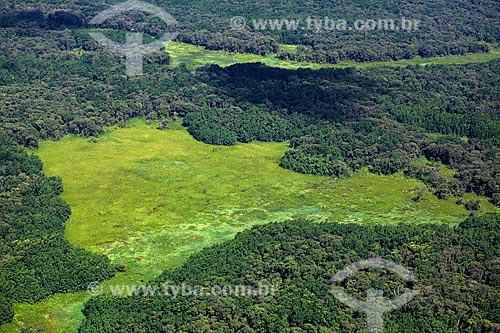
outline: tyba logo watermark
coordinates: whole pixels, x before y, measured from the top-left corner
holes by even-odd
[[[165,47],[165,42],[172,40],[177,36],[177,32],[166,32],[159,38],[155,41],[147,44],[143,44],[143,33],[137,32],[126,32],[126,44],[120,44],[109,39],[103,34],[99,32],[90,32],[90,36],[96,40],[101,45],[105,47],[112,52],[125,55],[126,63],[126,74],[129,76],[137,76],[143,74],[143,56],[158,50],[163,50]],[[163,21],[169,27],[174,26],[178,23],[172,16],[160,7],[140,1],[131,0],[120,4],[115,5],[100,13],[89,22],[93,25],[99,25],[103,23],[107,20],[126,12],[133,11],[142,11],[154,15]]]

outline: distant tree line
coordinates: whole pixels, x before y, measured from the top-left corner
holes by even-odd
[[[157,36],[165,30],[174,29],[179,32],[180,40],[216,50],[253,53],[262,55],[275,54],[281,59],[287,60],[335,63],[346,60],[362,62],[408,59],[418,56],[426,58],[430,57],[482,52],[489,52],[489,46],[485,43],[498,44],[500,34],[500,20],[497,14],[497,3],[493,0],[477,2],[464,1],[456,2],[438,2],[428,1],[417,4],[392,1],[363,0],[353,3],[325,1],[317,1],[304,7],[302,3],[264,3],[257,1],[245,2],[245,7],[228,0],[213,2],[199,2],[193,5],[191,1],[158,0],[154,3],[169,12],[179,23],[174,27],[169,27],[152,15],[139,12],[110,19],[102,27],[124,30],[133,29]],[[57,0],[29,1],[13,4],[6,0],[1,0],[0,5],[0,27],[16,27],[27,30],[31,28],[56,29],[83,27],[93,27],[88,23],[94,16],[108,7],[105,3],[85,0],[81,1],[70,0],[63,3]],[[420,20],[419,29],[411,32],[401,31],[385,31],[331,30],[323,29],[318,33],[300,29],[305,27],[307,18],[354,21],[358,19],[386,19],[401,20],[403,12],[406,19]],[[298,19],[302,22],[298,30],[290,31],[283,29],[257,29],[252,22],[260,19]],[[243,16],[247,21],[247,27],[240,30],[231,29],[231,19],[236,16]],[[300,46],[294,51],[280,49],[279,44],[291,44]]]
[[[102,134],[104,126],[122,124],[134,117],[160,120],[163,124],[175,117],[181,117],[193,137],[206,143],[230,145],[236,142],[291,140],[291,149],[281,160],[281,166],[300,172],[344,177],[365,166],[375,173],[390,174],[400,171],[423,180],[438,197],[459,196],[466,191],[490,197],[498,205],[500,201],[499,151],[500,131],[498,77],[500,62],[494,61],[486,64],[364,69],[311,70],[301,69],[292,71],[253,64],[237,65],[226,68],[211,66],[192,71],[182,66],[173,69],[164,65],[170,60],[163,52],[146,57],[144,77],[129,78],[124,75],[123,58],[105,51],[82,30],[46,31],[40,28],[27,37],[17,28],[0,29],[0,95],[0,129],[18,142],[29,147],[37,147],[39,139],[59,138],[68,133],[93,137]],[[445,176],[435,168],[443,164],[454,170],[454,176]],[[426,167],[417,163],[422,157],[430,161]],[[123,34],[115,33],[115,38],[123,38]]]
[[[226,144],[239,139],[236,133],[249,127],[244,118],[254,114],[247,105],[259,105],[267,110],[295,117],[299,114],[309,118],[306,123],[294,120],[296,131],[290,131],[291,148],[280,161],[281,166],[298,172],[326,175],[337,177],[349,176],[353,171],[367,167],[372,173],[391,174],[402,171],[425,182],[438,197],[460,196],[466,191],[489,197],[494,204],[500,205],[500,167],[496,161],[500,160],[500,123],[499,92],[497,88],[497,74],[500,69],[500,62],[496,61],[483,65],[414,67],[395,69],[290,71],[257,65],[237,65],[224,69],[214,67],[208,68],[205,80],[216,87],[226,100],[234,99],[246,111],[212,110],[188,116],[187,129],[198,139],[208,143],[215,143],[197,134],[215,126],[223,136],[233,136]],[[252,119],[256,129],[278,129],[280,121],[260,115],[260,119]],[[454,176],[444,176],[434,162],[455,170]],[[265,119],[275,123],[269,127],[260,126]],[[427,166],[418,165],[421,157],[429,161]],[[264,139],[275,141],[269,134]],[[203,116],[210,113],[211,119]]]

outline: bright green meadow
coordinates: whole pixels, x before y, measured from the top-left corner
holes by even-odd
[[[472,53],[464,56],[456,55],[439,57],[427,58],[416,57],[409,60],[367,62],[363,63],[351,61],[343,61],[337,64],[332,64],[305,62],[300,62],[286,61],[278,59],[275,54],[264,56],[250,54],[208,50],[203,47],[185,43],[171,41],[166,44],[166,50],[171,57],[173,66],[178,66],[183,62],[189,69],[195,69],[208,64],[214,64],[224,67],[239,63],[254,63],[259,62],[268,66],[289,69],[307,68],[311,69],[332,68],[345,68],[349,67],[362,68],[367,68],[388,66],[393,67],[403,67],[413,65],[444,65],[457,64],[480,63],[486,62],[500,58],[500,51],[491,47],[490,53]],[[293,49],[295,45],[280,45],[281,49]]]
[[[293,70],[300,68],[316,69],[329,68],[347,68],[351,67],[360,68],[385,67],[404,67],[412,65],[449,65],[458,64],[481,63],[491,61],[496,59],[500,59],[500,51],[497,45],[489,44],[490,49],[490,53],[472,53],[464,55],[456,55],[426,58],[422,58],[418,56],[412,59],[393,61],[360,62],[350,61],[342,61],[336,64],[288,61],[278,59],[276,54],[271,54],[263,56],[247,53],[239,53],[216,50],[209,50],[204,47],[186,43],[174,41],[165,42],[165,49],[171,58],[171,63],[174,67],[184,64],[191,70],[207,65],[217,65],[225,67],[241,63],[262,63],[268,66]],[[125,37],[123,31],[108,29],[74,29],[80,33],[99,32],[103,33],[113,40],[121,40],[122,43]],[[297,47],[297,45],[280,44],[280,50],[293,52]],[[145,33],[145,42],[148,43],[155,39]],[[82,53],[85,51],[79,50],[74,50],[73,52]]]
[[[453,225],[464,219],[469,213],[452,198],[439,200],[427,191],[417,203],[412,200],[426,187],[422,182],[399,175],[377,176],[362,170],[350,178],[337,180],[327,177],[304,175],[280,168],[277,162],[287,149],[287,143],[265,143],[257,142],[229,147],[212,146],[196,141],[177,123],[170,129],[161,131],[141,120],[134,120],[124,128],[111,128],[94,142],[82,137],[68,136],[57,142],[44,140],[36,153],[43,161],[45,174],[62,177],[65,190],[62,196],[71,207],[72,215],[66,226],[66,236],[73,245],[108,256],[114,264],[121,264],[127,269],[105,283],[103,288],[115,284],[137,284],[152,279],[165,269],[178,267],[190,255],[205,247],[230,239],[238,232],[249,228],[253,225],[296,218],[329,221],[334,220],[361,223],[443,223]],[[177,42],[169,42],[165,45],[175,67],[183,63],[192,70],[208,64],[216,64],[224,67],[238,63],[260,62],[270,66],[291,69],[304,68],[317,69],[326,68],[365,67],[481,63],[500,58],[497,48],[488,53],[386,62],[323,64],[282,61],[274,55],[263,56],[207,50],[203,47]],[[15,317],[12,323],[0,326],[0,333],[27,332],[76,332],[83,318],[81,311],[90,294],[84,292],[54,295],[34,304],[15,303]],[[481,214],[488,211],[500,211],[482,198],[467,194],[464,200],[481,199]],[[294,49],[289,45],[282,45],[282,49]]]
[[[420,202],[412,201],[424,186],[422,182],[400,176],[376,176],[362,170],[351,178],[337,180],[327,177],[300,174],[278,167],[279,159],[287,149],[287,143],[267,143],[257,142],[227,147],[209,145],[196,141],[178,123],[167,130],[159,130],[141,120],[134,120],[124,128],[112,128],[94,142],[82,137],[68,136],[57,142],[44,140],[36,153],[44,163],[44,172],[49,175],[62,177],[65,190],[62,196],[72,208],[72,215],[66,226],[66,237],[75,246],[106,255],[116,264],[126,265],[126,270],[105,283],[105,287],[111,284],[137,284],[154,278],[164,269],[177,267],[191,254],[205,247],[230,239],[238,232],[249,228],[253,225],[296,218],[330,221],[334,220],[364,223],[436,223],[457,224],[469,214],[464,208],[455,204],[456,199],[439,200],[427,191]],[[0,332],[17,332],[21,327],[38,326],[49,332],[75,332],[82,319],[81,310],[84,302],[89,296],[87,292],[56,295],[35,304],[15,304],[16,315],[13,323],[0,327]],[[482,199],[481,213],[496,209]]]

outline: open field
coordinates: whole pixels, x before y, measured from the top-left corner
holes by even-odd
[[[208,50],[203,47],[184,43],[171,41],[166,44],[166,50],[172,58],[172,65],[177,66],[184,62],[188,68],[193,69],[209,64],[216,64],[223,67],[229,66],[238,63],[245,63],[260,62],[268,66],[289,69],[308,68],[312,69],[331,68],[344,68],[351,67],[362,68],[381,67],[385,66],[402,67],[413,65],[423,65],[440,64],[444,65],[455,64],[480,63],[487,62],[496,59],[500,59],[500,51],[493,49],[488,53],[475,53],[462,56],[457,55],[451,56],[428,58],[423,58],[417,57],[410,60],[405,60],[381,62],[372,62],[362,63],[351,61],[344,61],[337,64],[321,64],[309,62],[300,62],[284,61],[277,58],[273,54],[266,56],[262,56],[251,54],[233,53],[222,51],[214,51]],[[284,49],[292,47],[285,45]]]
[[[110,131],[93,143],[83,138],[66,137],[59,142],[44,141],[38,153],[44,162],[44,171],[49,175],[62,176],[65,189],[63,197],[72,207],[72,216],[66,227],[67,238],[76,246],[108,255],[115,263],[125,263],[128,269],[123,279],[132,282],[150,278],[198,249],[232,237],[237,232],[258,223],[301,217],[323,220],[336,220],[371,223],[409,222],[456,223],[469,214],[462,207],[455,204],[453,199],[441,201],[428,194],[423,202],[415,204],[411,200],[424,185],[420,182],[399,176],[384,177],[362,172],[349,179],[335,181],[327,177],[300,174],[278,167],[278,161],[287,148],[287,143],[260,143],[240,144],[231,147],[213,146],[196,141],[183,129],[161,131],[135,120],[128,128]]]
[[[46,298],[39,302],[33,304],[23,303],[14,304],[15,316],[11,323],[0,326],[0,332],[5,333],[20,333],[23,328],[28,332],[44,332],[51,333],[55,332],[60,333],[77,332],[79,326],[84,317],[82,311],[85,302],[89,296],[88,292],[84,291],[77,293],[56,294]]]
[[[275,54],[271,54],[264,56],[246,53],[237,53],[222,51],[216,51],[208,50],[204,47],[181,42],[171,41],[166,43],[166,51],[171,56],[173,66],[179,66],[182,62],[190,69],[195,69],[207,65],[214,64],[225,67],[239,63],[252,63],[259,62],[271,67],[277,67],[287,69],[307,68],[311,69],[334,68],[346,68],[350,67],[361,68],[384,67],[384,66],[395,67],[403,67],[413,65],[435,65],[439,64],[443,65],[477,63],[482,63],[497,59],[500,59],[500,50],[499,50],[490,45],[490,53],[473,53],[462,56],[458,55],[428,58],[415,57],[409,60],[366,62],[345,61],[335,64],[287,61],[278,59]],[[78,33],[100,32],[108,35],[108,37],[119,42],[124,42],[125,37],[123,31],[108,29],[75,29]],[[291,51],[296,49],[298,45],[290,45],[282,44],[279,49]],[[144,34],[146,44],[154,40],[151,36]]]
[[[107,281],[106,285],[144,282],[157,276],[163,269],[177,267],[191,254],[205,247],[232,238],[235,233],[257,224],[300,217],[318,220],[336,220],[365,223],[457,223],[469,214],[464,208],[455,204],[455,199],[439,200],[427,192],[420,203],[411,201],[424,186],[421,182],[399,176],[377,176],[361,171],[349,179],[334,180],[326,177],[299,174],[279,167],[277,162],[287,148],[287,143],[263,143],[257,142],[229,147],[211,146],[194,140],[185,129],[178,127],[162,131],[137,119],[125,128],[110,129],[94,143],[84,138],[69,135],[58,142],[44,141],[37,153],[43,161],[45,174],[62,177],[65,190],[62,196],[72,207],[72,215],[66,227],[66,235],[72,244],[110,257],[114,264],[125,264],[126,271]],[[1,326],[0,332],[17,332],[19,328],[28,324],[39,326],[50,332],[75,332],[82,317],[80,310],[88,296],[86,292],[73,294],[55,295],[33,305],[15,304],[16,316],[12,324]],[[483,200],[481,212],[498,210]]]

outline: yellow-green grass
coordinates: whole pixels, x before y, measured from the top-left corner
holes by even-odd
[[[333,68],[346,68],[350,67],[361,68],[382,67],[386,66],[395,67],[404,67],[412,65],[435,65],[439,64],[444,65],[457,64],[480,63],[486,62],[500,58],[500,52],[492,47],[490,53],[473,53],[462,56],[458,55],[428,58],[416,57],[410,60],[388,61],[366,62],[343,61],[337,64],[324,64],[309,62],[302,62],[286,61],[278,59],[275,54],[264,56],[249,54],[207,50],[206,48],[180,42],[171,41],[166,44],[166,50],[171,57],[173,66],[177,66],[184,62],[189,69],[195,69],[208,64],[215,64],[224,67],[239,63],[252,63],[259,62],[272,67],[278,67],[288,69],[308,68],[310,69]],[[281,48],[285,50],[293,50],[295,45],[282,45]]]
[[[61,333],[77,332],[78,328],[84,318],[82,311],[85,302],[89,296],[88,292],[84,292],[52,295],[39,302],[33,304],[21,303],[14,304],[15,315],[14,319],[11,323],[0,326],[0,332],[4,333],[17,333],[24,329],[28,332]]]
[[[477,63],[483,63],[500,58],[500,50],[498,50],[498,45],[488,44],[490,48],[490,53],[471,53],[463,56],[457,55],[427,58],[416,57],[408,60],[364,62],[344,61],[334,64],[288,61],[278,59],[276,54],[271,54],[264,56],[246,53],[238,53],[215,50],[208,50],[204,47],[181,42],[170,41],[165,44],[166,50],[171,57],[173,66],[178,66],[183,62],[189,69],[195,69],[206,65],[215,64],[225,67],[239,63],[254,63],[259,62],[271,67],[277,67],[287,69],[291,69],[306,68],[311,69],[334,68],[346,68],[350,67],[361,68],[384,67],[404,67],[412,65],[435,65],[439,64],[443,65]],[[84,33],[97,32],[107,34],[109,38],[113,39],[119,36],[123,39],[125,38],[125,32],[121,30],[94,28],[92,29],[75,29],[75,31]],[[280,50],[292,52],[296,51],[298,45],[280,44]],[[144,34],[145,44],[155,40],[152,36]],[[86,52],[79,49],[69,51],[69,53],[81,55]],[[112,32],[113,37],[109,36]]]
[[[265,143],[257,142],[229,147],[212,146],[194,140],[185,129],[178,127],[162,131],[140,120],[134,120],[125,128],[111,128],[94,143],[82,137],[68,136],[58,142],[44,141],[36,152],[43,160],[45,174],[62,177],[65,190],[62,196],[72,207],[72,215],[66,226],[66,236],[72,244],[109,257],[114,264],[125,264],[128,270],[105,282],[105,290],[107,285],[144,282],[156,277],[163,269],[177,267],[191,254],[205,247],[232,238],[235,233],[257,224],[302,217],[317,220],[334,220],[365,223],[440,223],[457,224],[469,214],[464,208],[455,204],[456,199],[439,200],[427,192],[418,204],[411,200],[425,187],[421,182],[401,176],[376,176],[364,171],[356,173],[352,178],[335,180],[327,177],[300,174],[278,167],[278,160],[288,148],[286,143]],[[15,304],[15,322],[0,327],[0,332],[17,332],[19,328],[28,326],[41,327],[47,332],[75,332],[82,319],[81,308],[89,295],[85,292],[75,294],[55,295],[35,304]],[[497,209],[482,199],[481,213]]]
[[[346,68],[351,67],[360,68],[383,67],[387,66],[394,67],[405,67],[411,65],[429,65],[440,64],[444,65],[476,63],[483,63],[500,58],[500,50],[498,50],[496,45],[489,44],[490,48],[490,53],[471,53],[463,56],[457,55],[427,58],[418,57],[408,60],[366,62],[344,61],[334,64],[288,61],[278,59],[276,54],[271,54],[264,56],[246,53],[238,53],[215,50],[208,50],[204,47],[175,41],[165,42],[166,50],[171,57],[173,66],[178,66],[183,62],[189,69],[194,69],[211,64],[216,64],[222,67],[225,67],[239,63],[254,63],[259,62],[271,67],[276,67],[290,69],[306,68],[311,69],[334,68]],[[95,28],[91,29],[75,29],[75,31],[87,33],[96,32],[107,34],[113,33],[113,37],[109,36],[107,37],[113,39],[120,35],[123,40],[125,37],[125,32],[120,30]],[[292,52],[296,51],[298,45],[280,44],[280,50]],[[151,35],[144,34],[145,42],[148,43],[155,39]],[[80,55],[86,53],[80,49],[69,51]]]
[[[174,66],[178,66],[183,62],[189,69],[195,69],[207,65],[214,64],[225,67],[239,63],[253,63],[260,62],[269,66],[290,69],[296,69],[303,66],[298,63],[280,60],[273,55],[263,56],[246,53],[236,53],[214,50],[216,51],[208,50],[201,46],[197,46],[190,44],[179,42],[171,41],[166,44],[166,50],[169,54],[172,60],[171,64]],[[312,63],[309,65],[317,65]]]

